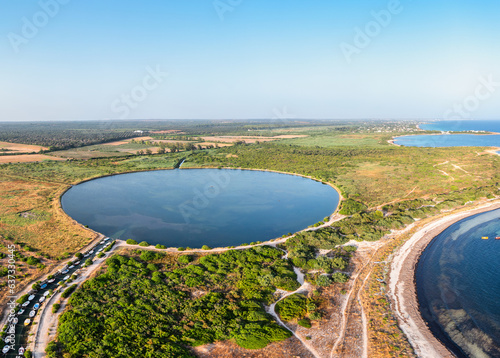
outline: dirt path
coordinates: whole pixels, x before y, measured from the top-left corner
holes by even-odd
[[[310,284],[304,281],[304,276],[298,268],[294,267],[294,272],[300,271],[300,277],[298,274],[298,280],[301,285],[298,289],[292,292],[287,292],[281,296],[279,300],[272,304],[268,307],[266,307],[266,312],[272,315],[276,320],[279,324],[291,332],[296,338],[300,340],[304,347],[308,349],[315,358],[322,358],[320,354],[316,351],[312,345],[300,336],[296,334],[296,332],[291,329],[283,322],[281,320],[275,310],[276,304],[284,299],[289,296],[300,293],[307,295],[311,291],[312,287]],[[277,290],[278,293],[283,291]]]
[[[336,350],[343,341],[346,333],[348,317],[347,309],[348,309],[351,301],[351,297],[355,295],[356,298],[359,303],[361,309],[361,313],[363,330],[363,358],[368,357],[368,326],[365,314],[364,313],[360,295],[363,287],[370,275],[372,270],[370,270],[367,274],[358,290],[357,287],[357,280],[362,274],[366,267],[373,263],[373,259],[379,248],[383,246],[383,244],[380,240],[375,246],[375,250],[374,251],[364,265],[359,269],[354,278],[350,278],[353,280],[351,289],[349,291],[347,297],[342,304],[341,313],[341,322],[339,335],[332,348],[330,354],[330,358],[336,357]]]

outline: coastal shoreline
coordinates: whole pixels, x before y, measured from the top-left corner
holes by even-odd
[[[418,228],[405,243],[395,253],[391,263],[388,284],[388,294],[392,302],[392,307],[401,328],[405,334],[419,357],[456,357],[451,352],[430,330],[426,322],[421,315],[417,295],[415,277],[415,271],[421,255],[434,238],[450,226],[461,220],[471,216],[500,208],[500,201],[496,200],[471,208],[463,209],[435,219]]]

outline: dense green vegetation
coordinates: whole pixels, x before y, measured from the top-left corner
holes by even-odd
[[[279,315],[282,320],[287,321],[298,321],[298,323],[304,326],[309,326],[306,328],[310,328],[310,321],[306,319],[311,313],[316,312],[317,305],[312,298],[308,298],[301,294],[294,294],[285,298],[276,304],[276,311]]]
[[[0,141],[28,144],[34,144],[48,147],[52,150],[70,148],[99,143],[114,141],[133,137],[138,135],[133,133],[133,129],[118,125],[118,122],[104,121],[84,121],[80,122],[0,122]]]
[[[106,272],[87,282],[73,294],[69,302],[70,309],[62,315],[58,333],[58,343],[54,346],[73,357],[93,356],[110,357],[129,357],[131,352],[140,357],[191,357],[188,347],[223,340],[231,339],[244,348],[251,349],[261,348],[273,341],[278,341],[288,338],[292,333],[280,327],[264,309],[264,305],[273,302],[273,292],[278,288],[293,290],[299,287],[290,262],[281,258],[284,254],[281,250],[266,246],[260,246],[246,250],[233,250],[220,254],[212,254],[199,257],[193,261],[194,257],[185,255],[173,260],[171,256],[151,251],[137,251],[135,257],[120,256],[116,255],[108,259]]]
[[[356,213],[358,213],[367,209],[367,206],[362,203],[359,202],[352,199],[347,199],[341,203],[341,210],[338,212],[343,215],[352,215]]]

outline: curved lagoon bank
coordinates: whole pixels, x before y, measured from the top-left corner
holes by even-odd
[[[388,292],[391,299],[394,312],[398,319],[400,326],[416,351],[417,355],[424,357],[444,357],[465,356],[453,340],[445,339],[445,336],[434,328],[430,329],[429,321],[425,320],[420,308],[420,303],[417,297],[417,280],[423,279],[423,275],[417,278],[416,272],[421,256],[431,246],[427,246],[437,237],[453,226],[456,228],[461,226],[463,221],[470,223],[469,219],[473,220],[485,213],[496,211],[493,215],[497,215],[500,208],[500,201],[491,201],[475,207],[462,209],[456,212],[444,215],[425,223],[416,223],[416,229],[411,236],[397,251],[392,259],[388,284]],[[431,291],[435,293],[446,286],[436,286],[433,282],[443,276],[434,274],[434,278],[430,278],[428,283],[431,287]],[[500,244],[500,242],[495,242],[494,238],[489,238],[491,244]],[[449,303],[450,296],[445,295],[442,299]],[[431,307],[436,303],[433,299],[430,303]],[[442,256],[452,256],[447,254],[446,249]],[[439,292],[450,293],[445,290]],[[421,308],[425,309],[424,302]],[[407,229],[412,231],[412,226]],[[430,319],[431,323],[437,323]],[[456,339],[455,334],[451,338]],[[482,242],[481,237],[477,239]],[[480,260],[481,256],[475,259]]]
[[[330,186],[304,177],[263,171],[224,169],[183,169],[141,172],[104,177],[81,183],[69,189],[61,198],[61,204],[64,211],[76,221],[110,237],[143,241],[153,244],[178,247],[224,246],[235,246],[244,243],[269,240],[291,232],[296,232],[329,216],[336,210],[339,202],[339,193]]]
[[[498,301],[500,294],[500,265],[498,265],[500,256],[500,209],[489,212],[473,215],[450,226],[432,240],[420,257],[415,274],[418,300],[422,315],[435,335],[443,342],[459,357],[500,357],[500,308]]]

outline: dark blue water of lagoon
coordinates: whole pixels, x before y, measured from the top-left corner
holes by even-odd
[[[459,132],[464,131],[484,131],[495,132],[500,133],[500,120],[449,120],[445,121],[439,121],[420,125],[420,128],[426,130],[449,131]]]
[[[422,314],[434,334],[460,357],[500,357],[500,260],[500,241],[494,238],[500,235],[500,209],[486,213],[479,214],[463,220],[451,226],[435,238],[423,253],[417,266],[416,275],[417,294]],[[488,236],[488,240],[481,239]]]
[[[419,147],[462,147],[466,146],[489,147],[500,147],[500,135],[484,135],[462,134],[446,134],[442,135],[414,135],[398,137],[394,138],[394,143],[402,146]]]
[[[339,202],[338,193],[328,185],[302,177],[268,172],[218,169],[180,169],[125,174],[101,178],[74,186],[64,194],[61,201],[65,212],[80,223],[113,238],[144,240],[151,244],[162,244],[168,247],[200,247],[205,244],[213,247],[238,245],[244,243],[267,240],[298,231],[325,218],[334,212]]]

